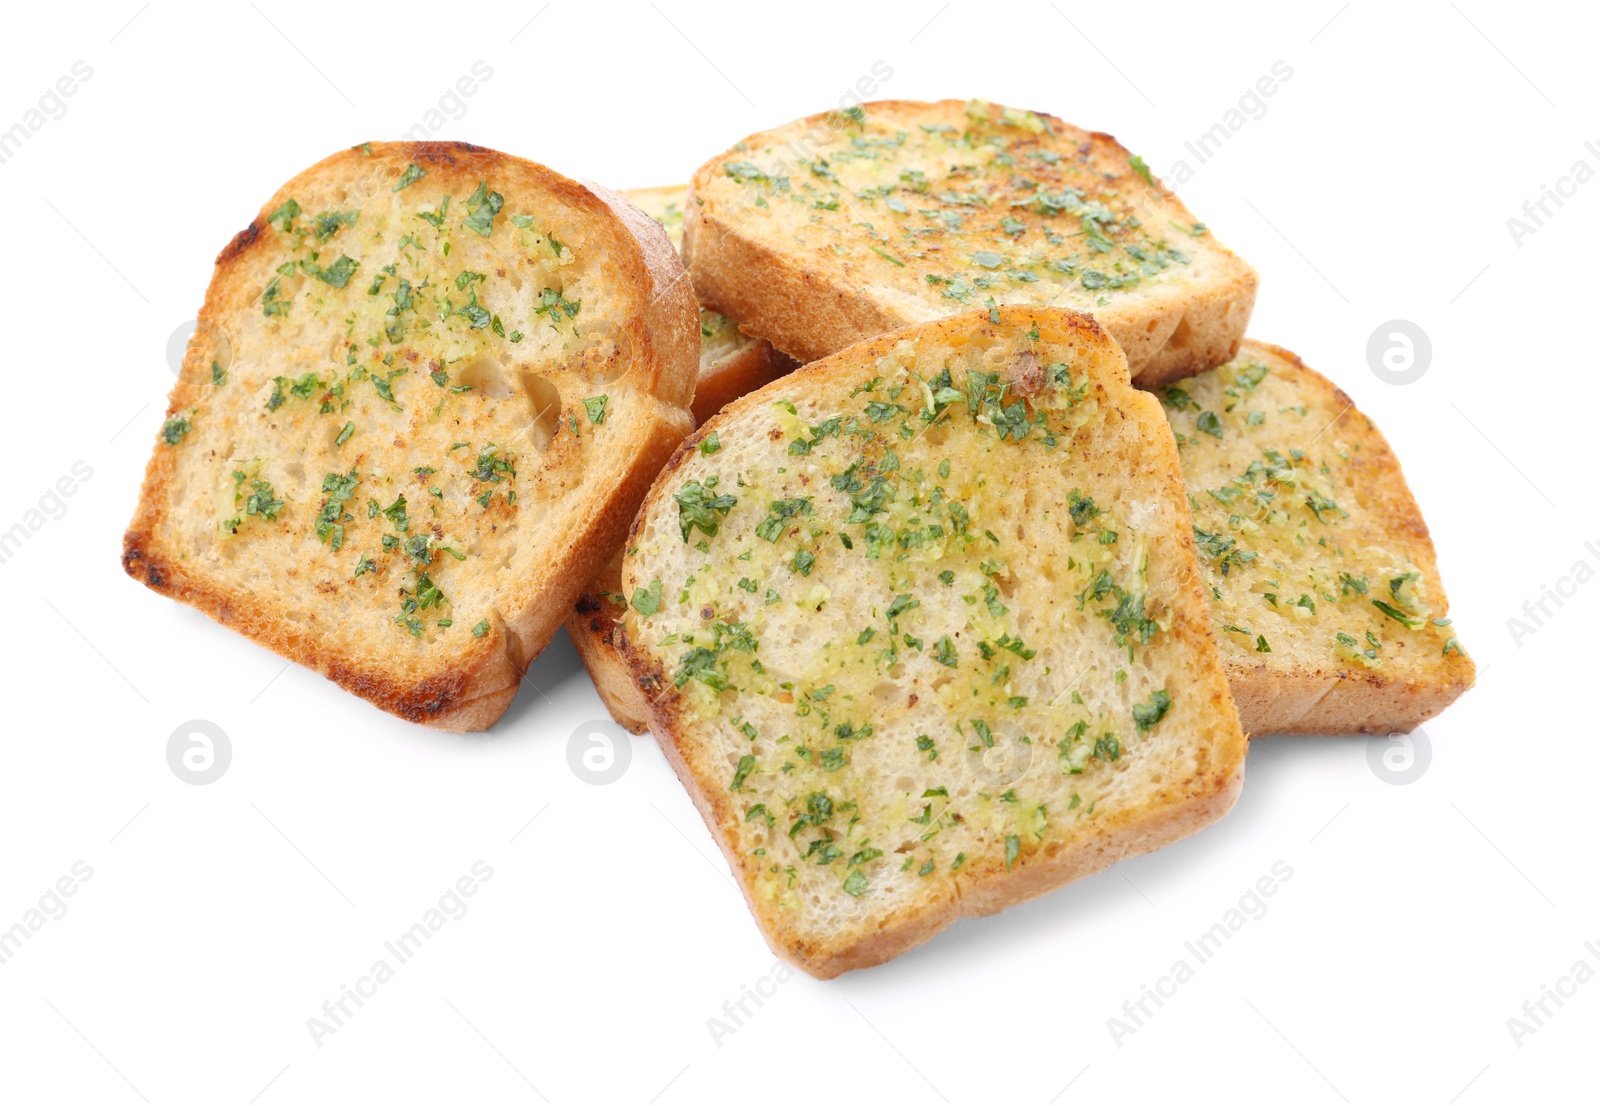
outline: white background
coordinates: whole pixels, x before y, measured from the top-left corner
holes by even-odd
[[[1506,1021],[1583,959],[1600,969],[1600,896],[1595,887],[1595,582],[1519,642],[1507,622],[1581,560],[1600,568],[1594,468],[1597,179],[1518,245],[1506,221],[1581,159],[1600,171],[1593,16],[1574,5],[1327,2],[1306,5],[928,4],[646,4],[154,3],[11,5],[0,77],[0,127],[16,122],[79,59],[94,74],[0,171],[9,389],[0,530],[20,520],[77,460],[93,472],[7,563],[6,756],[0,769],[0,929],[12,924],[81,859],[94,874],[0,971],[0,1100],[124,1103],[732,1101],[1150,1101],[1158,1096],[1303,1103],[1568,1100],[1592,1080],[1600,979],[1584,985],[1517,1047]],[[1433,760],[1417,782],[1397,787],[1370,768],[1366,739],[1259,740],[1237,810],[1201,835],[987,920],[968,920],[890,965],[824,984],[797,975],[719,1042],[706,1024],[774,965],[704,827],[649,738],[634,740],[629,771],[608,787],[583,783],[567,765],[568,735],[603,711],[564,634],[536,661],[513,708],[490,734],[453,737],[404,724],[123,577],[119,543],[173,377],[164,347],[200,302],[214,255],[288,176],[341,146],[401,136],[479,59],[494,73],[436,137],[472,140],[618,187],[675,182],[743,135],[831,105],[880,59],[891,69],[882,97],[987,97],[1112,132],[1165,176],[1188,160],[1187,204],[1263,278],[1252,334],[1288,346],[1340,383],[1389,435],[1431,526],[1461,640],[1478,662],[1480,685],[1428,728]],[[494,874],[431,942],[318,1048],[306,1025],[480,859]],[[1241,931],[1134,1034],[1115,1042],[1107,1024],[1280,859],[1294,874]],[[232,767],[208,787],[180,782],[165,761],[169,734],[192,718],[213,721],[232,738]],[[1396,317],[1426,328],[1434,361],[1419,383],[1395,387],[1367,367],[1368,336]],[[1206,165],[1184,151],[1280,59],[1294,74]]]

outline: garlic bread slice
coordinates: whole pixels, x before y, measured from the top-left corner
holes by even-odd
[[[1193,554],[1190,519],[1172,438],[1154,398],[1129,386],[1124,355],[1090,316],[1055,309],[1010,307],[953,316],[860,343],[733,403],[687,440],[653,486],[634,525],[622,569],[623,645],[652,728],[735,871],[764,935],[777,953],[820,978],[885,961],[964,915],[992,912],[1198,830],[1230,809],[1241,783],[1245,746],[1214,644]]]
[[[798,367],[796,362],[764,340],[744,334],[736,320],[701,306],[701,356],[692,410],[698,423],[707,420],[726,403]],[[674,246],[681,252],[684,226],[683,207],[687,192],[686,184],[624,190],[621,194],[645,213],[662,224]]]
[[[626,605],[619,593],[621,554],[620,546],[574,603],[566,622],[568,633],[611,717],[634,734],[644,733],[647,725],[637,689],[615,646],[616,625]],[[797,364],[765,341],[744,335],[733,320],[701,307],[700,312],[700,361],[692,409],[697,422],[706,420],[728,402],[792,370]],[[622,195],[663,226],[675,247],[681,247],[685,184],[625,190]]]
[[[1212,368],[1234,356],[1253,308],[1258,280],[1253,269],[1224,247],[1142,163],[1108,135],[1085,131],[1049,115],[979,101],[883,101],[811,116],[746,138],[696,170],[685,209],[684,251],[700,300],[803,362],[825,356],[856,341],[906,325],[982,306],[1018,304],[1069,308],[1091,313],[1125,350],[1135,382],[1149,385]]]
[[[1286,349],[1246,340],[1236,360],[1158,391],[1176,438],[1193,516],[1197,550],[1236,707],[1246,733],[1387,733],[1410,730],[1440,712],[1475,682],[1475,667],[1457,640],[1429,532],[1393,452],[1376,426],[1342,391]]]
[[[597,567],[616,549],[653,475],[688,430],[698,347],[695,301],[677,256],[661,227],[606,190],[581,185],[537,164],[457,142],[371,143],[336,154],[290,180],[220,254],[124,541],[126,572],[405,719],[453,730],[486,728],[505,710],[529,662],[542,650]]]

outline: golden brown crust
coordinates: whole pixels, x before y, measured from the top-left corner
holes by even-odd
[[[1097,316],[1111,335],[1129,354],[1131,364],[1141,365],[1135,382],[1142,387],[1155,387],[1231,360],[1238,352],[1253,309],[1259,282],[1255,269],[1239,261],[1201,290],[1174,289],[1174,293],[1138,307],[1110,305]]]
[[[772,143],[791,151],[808,146],[802,135],[828,126],[838,113],[823,112],[747,138],[706,163],[693,175],[684,209],[684,254],[702,304],[740,321],[744,331],[762,337],[803,363],[819,359],[862,339],[968,307],[958,303],[930,304],[926,299],[882,292],[825,247],[801,249],[780,235],[765,238],[709,197],[727,162],[749,157],[749,151]],[[1091,311],[1127,354],[1133,380],[1149,387],[1214,367],[1234,357],[1254,306],[1259,279],[1250,264],[1216,246],[1203,285],[1163,283]],[[966,102],[885,100],[862,105],[869,117],[902,115],[965,124]],[[1108,134],[1084,131],[1046,113],[1034,113],[1049,125],[1062,144],[1076,143],[1122,165],[1130,153]],[[1194,225],[1196,221],[1179,198],[1156,179],[1139,180],[1127,169],[1118,185],[1127,191],[1147,188],[1162,217]]]
[[[648,732],[647,712],[641,694],[615,645],[616,623],[626,612],[626,604],[618,601],[622,552],[620,544],[614,557],[602,567],[576,601],[566,621],[567,630],[603,702],[614,720],[634,734]],[[702,368],[692,409],[698,423],[710,418],[727,403],[792,371],[796,363],[761,339],[741,343],[733,354]]]
[[[1452,630],[1415,640],[1398,633],[1384,643],[1382,666],[1367,669],[1350,662],[1309,664],[1291,658],[1282,641],[1265,656],[1226,645],[1222,654],[1242,726],[1250,735],[1384,733],[1409,731],[1446,708],[1475,682],[1475,663],[1457,647],[1442,653],[1435,637],[1448,637]],[[1247,338],[1239,354],[1270,365],[1273,375],[1290,383],[1298,400],[1314,409],[1312,421],[1325,443],[1337,436],[1346,452],[1348,476],[1343,478],[1363,533],[1380,540],[1385,548],[1402,554],[1421,571],[1433,618],[1446,619],[1449,605],[1427,526],[1392,448],[1372,420],[1355,407],[1350,397],[1288,349]],[[1204,496],[1205,486],[1195,486],[1190,493]]]
[[[740,344],[734,352],[707,365],[703,361],[692,408],[697,424],[705,422],[730,402],[791,372],[798,367],[797,362],[777,350],[765,340],[752,339]]]
[[[648,710],[642,693],[617,648],[618,624],[628,608],[619,592],[623,551],[619,545],[613,557],[598,572],[588,588],[577,599],[565,623],[568,633],[604,704],[614,720],[635,735],[648,732]]]
[[[740,233],[696,205],[692,183],[688,209],[696,213],[686,219],[685,254],[699,299],[720,313],[741,320],[741,328],[805,364],[819,360],[856,342],[923,320],[907,317],[866,296],[834,283],[830,274],[808,265],[799,265],[777,246]]]
[[[631,448],[606,462],[615,466],[615,478],[585,482],[594,507],[530,574],[512,581],[498,598],[488,631],[437,660],[393,665],[327,641],[338,618],[294,620],[267,594],[214,580],[171,547],[168,534],[182,497],[174,487],[180,452],[157,445],[147,466],[140,501],[124,539],[124,571],[147,586],[204,612],[286,658],[313,669],[392,714],[437,728],[462,731],[487,728],[507,707],[528,664],[549,641],[583,584],[621,537],[659,462],[690,428],[689,404],[698,352],[697,309],[678,256],[660,227],[606,189],[582,186],[540,165],[463,143],[378,143],[335,154],[288,181],[219,255],[182,373],[166,408],[169,416],[203,403],[201,385],[186,382],[214,356],[209,337],[232,312],[249,309],[260,290],[237,274],[270,244],[264,233],[268,214],[294,195],[311,193],[327,183],[386,164],[396,175],[409,161],[427,169],[433,180],[466,191],[489,177],[515,202],[561,208],[610,241],[614,284],[630,290],[636,305],[617,330],[630,355],[626,385],[642,395],[645,410],[629,434]],[[559,466],[552,464],[550,494],[573,494]]]
[[[1156,497],[1183,522],[1171,532],[1151,533],[1151,563],[1172,570],[1160,583],[1173,617],[1166,636],[1199,659],[1194,680],[1184,688],[1184,699],[1205,704],[1196,709],[1197,758],[1192,773],[1167,779],[1145,807],[1119,810],[1096,819],[1093,837],[1053,842],[1010,869],[994,856],[969,860],[947,894],[931,893],[912,908],[821,937],[798,929],[761,900],[756,888],[760,866],[735,847],[742,821],[731,791],[713,776],[693,733],[693,713],[655,656],[629,637],[634,616],[625,617],[613,640],[631,670],[660,745],[727,858],[774,953],[820,979],[881,963],[923,942],[961,916],[992,913],[1132,856],[1148,852],[1199,830],[1229,810],[1241,789],[1246,740],[1238,725],[1193,558],[1188,506],[1173,439],[1154,397],[1126,389],[1125,368],[1101,380],[1122,402],[1109,408],[1106,417],[1135,426],[1143,446],[1136,458],[1101,459],[1084,446],[1082,462],[1134,467],[1129,479],[1150,480]],[[996,330],[984,313],[968,313],[878,337],[801,368],[785,380],[738,399],[683,442],[659,474],[628,536],[630,549],[639,543],[647,517],[661,504],[670,504],[681,470],[708,433],[720,432],[726,449],[739,418],[784,396],[796,396],[849,378],[908,338],[921,345],[968,341],[969,333]],[[1047,343],[1073,331],[1103,343],[1104,331],[1090,316],[1050,309],[1001,308],[1002,323],[1009,327],[1036,322]]]
[[[627,604],[619,602],[621,548],[600,570],[577,600],[566,622],[568,632],[602,700],[615,721],[635,735],[647,731],[646,713],[640,692],[614,645],[616,622],[625,612]],[[792,371],[797,363],[764,340],[740,335],[731,342],[702,343],[700,366],[691,411],[697,424],[709,419],[727,403]],[[673,208],[684,200],[686,185],[628,189],[623,196],[665,227],[670,238],[681,237],[682,212]]]
[[[692,410],[698,424],[711,417],[728,402],[793,370],[798,365],[793,359],[777,351],[767,341],[747,335],[738,329],[736,319],[718,319],[714,313],[708,318],[703,312],[701,360]],[[680,184],[624,190],[623,196],[651,218],[661,222],[677,249],[681,246],[684,222],[683,211],[688,185]],[[737,332],[724,338],[722,331],[726,324],[732,324]]]
[[[1444,710],[1475,683],[1475,662],[1459,649],[1439,656],[1409,658],[1405,652],[1416,647],[1402,639],[1392,643],[1393,663],[1373,672],[1348,666],[1313,670],[1299,665],[1288,673],[1274,672],[1264,665],[1249,666],[1228,658],[1229,680],[1244,728],[1251,734],[1324,734],[1408,732]],[[1273,344],[1248,339],[1240,349],[1244,355],[1275,357],[1305,379],[1308,389],[1330,393],[1343,433],[1359,441],[1361,448],[1351,462],[1359,483],[1371,491],[1361,508],[1419,566],[1436,601],[1434,617],[1448,617],[1449,606],[1430,533],[1395,452],[1377,426],[1329,379],[1307,366],[1297,354]]]
[[[645,356],[630,365],[630,379],[636,366],[643,373],[634,383],[674,409],[691,403],[698,374],[698,305],[693,295],[692,284],[677,252],[661,226],[615,192],[591,182],[586,190],[604,203],[609,213],[623,223],[642,255],[645,268],[635,274],[649,290],[647,305],[637,327],[636,341],[642,339]],[[687,329],[682,323],[686,316],[697,323]],[[577,189],[585,187],[568,181]]]
[[[1383,678],[1350,670],[1312,671],[1299,668],[1288,673],[1228,664],[1229,681],[1242,723],[1252,736],[1303,734],[1331,735],[1409,732],[1444,710],[1474,683],[1469,658],[1467,675],[1449,674],[1442,681]]]

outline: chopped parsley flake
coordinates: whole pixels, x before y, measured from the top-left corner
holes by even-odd
[[[662,590],[662,582],[658,579],[651,582],[648,588],[636,587],[631,600],[632,607],[641,615],[646,617],[656,614],[660,607]]]
[[[736,496],[725,494],[711,494],[717,478],[713,478],[704,485],[699,482],[689,482],[673,495],[679,507],[679,517],[682,540],[688,542],[691,531],[697,528],[709,537],[716,537],[720,526],[719,514],[725,517],[737,503]]]
[[[419,180],[425,175],[425,171],[413,163],[407,165],[391,191],[396,192],[400,191]]]
[[[1137,727],[1141,733],[1150,730],[1165,716],[1172,704],[1171,696],[1163,689],[1154,690],[1146,702],[1133,704],[1132,714]]]
[[[501,211],[503,204],[503,197],[499,192],[488,191],[487,181],[481,181],[466,202],[468,214],[463,220],[463,225],[481,236],[487,237],[491,234],[494,217]]]

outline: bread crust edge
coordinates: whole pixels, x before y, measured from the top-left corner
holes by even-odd
[[[796,266],[788,255],[739,230],[698,200],[696,194],[727,160],[756,138],[775,130],[818,125],[834,112],[824,111],[751,135],[704,163],[693,173],[684,204],[683,255],[701,303],[740,322],[743,328],[803,363],[823,358],[858,342],[901,327],[945,316],[931,309],[921,317],[897,310],[808,267]],[[1160,284],[1150,296],[1095,311],[1094,316],[1125,351],[1134,383],[1149,388],[1214,368],[1235,357],[1252,314],[1260,281],[1254,267],[1218,242],[1217,274],[1200,290]],[[965,107],[964,101],[882,100],[861,105],[868,113]],[[1109,133],[1082,130],[1051,114],[1034,112],[1060,128],[1069,128],[1126,156],[1130,153]],[[1193,216],[1179,196],[1154,177],[1148,182],[1159,196],[1193,221]]]
[[[963,916],[994,913],[1105,868],[1122,859],[1143,854],[1197,832],[1229,812],[1242,789],[1247,738],[1238,721],[1203,592],[1176,445],[1156,397],[1133,389],[1113,368],[1112,380],[1124,388],[1129,411],[1140,420],[1167,473],[1161,492],[1177,510],[1183,529],[1176,539],[1187,553],[1177,586],[1185,594],[1170,632],[1193,638],[1210,658],[1208,686],[1196,689],[1207,695],[1209,726],[1200,734],[1210,755],[1199,771],[1162,792],[1171,797],[1159,806],[1126,811],[1097,825],[1097,837],[1007,872],[991,861],[971,863],[955,884],[957,894],[892,920],[865,940],[837,939],[814,944],[783,939],[786,931],[756,900],[753,877],[731,845],[737,817],[725,795],[706,787],[686,761],[676,720],[681,713],[680,698],[660,666],[629,639],[626,621],[618,624],[613,641],[632,673],[661,748],[723,854],[771,951],[780,958],[820,980],[883,963],[921,944]],[[666,494],[680,467],[707,434],[719,428],[721,418],[710,421],[684,440],[661,471],[634,521],[628,543],[631,549],[648,506]],[[803,366],[783,382],[802,385],[809,375],[826,373],[847,354],[865,359],[885,353],[907,335],[895,332],[869,339],[824,360]],[[1091,315],[1055,308],[1001,307],[1001,315],[1045,312],[1072,317],[1069,325],[1106,338],[1104,329]],[[732,419],[749,407],[771,402],[776,385],[748,394],[724,409],[723,417]],[[980,311],[942,318],[919,329],[928,337],[927,331],[959,330],[986,313]],[[976,894],[961,889],[976,885]]]
[[[1275,670],[1271,664],[1241,661],[1225,652],[1223,657],[1241,723],[1251,737],[1275,735],[1337,735],[1409,732],[1440,713],[1475,685],[1476,665],[1468,655],[1458,651],[1435,660],[1425,678],[1391,676],[1382,671],[1346,666],[1304,666]],[[1359,418],[1362,462],[1376,468],[1371,484],[1389,489],[1377,507],[1384,531],[1400,540],[1408,554],[1423,571],[1430,595],[1438,597],[1435,617],[1448,617],[1450,603],[1437,566],[1437,554],[1427,525],[1398,458],[1377,424],[1360,410],[1349,395],[1290,350],[1269,342],[1248,337],[1241,345],[1241,355],[1266,355],[1284,362],[1328,393],[1345,418]]]
[[[687,275],[663,228],[617,194],[598,186],[581,184],[537,163],[466,143],[427,141],[369,145],[397,147],[407,159],[425,167],[444,166],[485,177],[510,165],[531,178],[529,186],[615,222],[628,249],[620,262],[631,270],[643,305],[627,322],[633,353],[629,371],[642,371],[637,384],[654,399],[648,424],[639,428],[635,455],[624,476],[609,488],[587,532],[562,545],[537,576],[515,581],[516,593],[533,598],[508,615],[496,606],[488,632],[451,666],[409,683],[392,679],[377,665],[323,647],[316,634],[276,615],[255,593],[224,589],[162,550],[160,535],[167,519],[167,488],[177,469],[177,457],[156,445],[147,464],[137,507],[123,539],[121,562],[125,573],[155,591],[193,607],[286,659],[310,668],[390,714],[437,729],[465,733],[489,728],[509,705],[529,664],[548,644],[581,589],[626,530],[660,463],[693,426],[688,407],[698,366],[698,310]],[[197,319],[203,325],[220,314],[229,263],[262,245],[268,214],[316,175],[340,171],[343,162],[362,157],[359,147],[337,152],[295,175],[220,252]],[[186,386],[181,378],[170,394],[166,417],[186,408]]]

